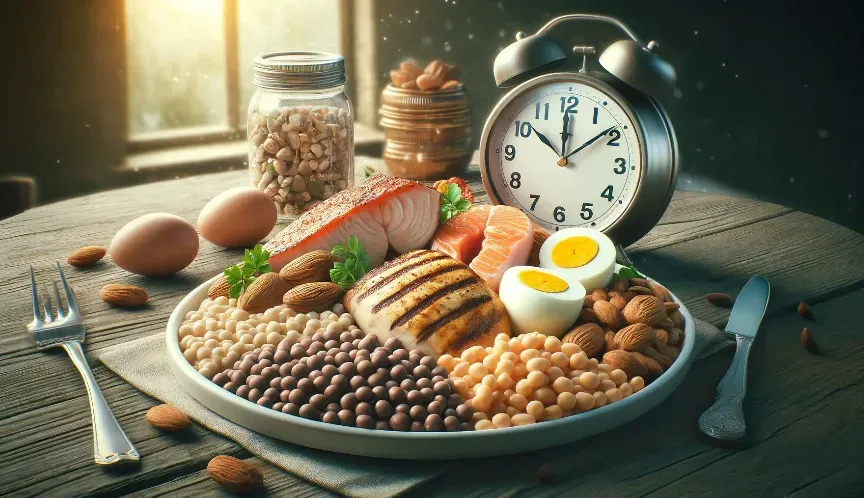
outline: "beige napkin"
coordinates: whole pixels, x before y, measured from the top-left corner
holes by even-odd
[[[392,460],[345,455],[293,445],[246,429],[212,412],[187,394],[173,377],[167,359],[164,333],[160,333],[104,349],[99,356],[103,364],[140,390],[155,398],[178,407],[199,424],[236,442],[257,456],[303,479],[344,495],[356,497],[387,497],[396,495],[428,480],[458,463],[457,461],[432,462]],[[695,351],[697,358],[708,356],[733,343],[711,324],[697,319]]]

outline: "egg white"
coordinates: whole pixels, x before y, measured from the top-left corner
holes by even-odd
[[[552,235],[542,244],[539,254],[540,268],[556,270],[560,275],[566,275],[580,282],[589,293],[598,288],[604,288],[610,283],[615,270],[616,260],[616,250],[613,242],[602,232],[588,228],[575,227],[558,231]],[[593,239],[598,245],[598,252],[593,260],[580,267],[572,268],[566,268],[556,265],[552,259],[552,249],[563,240],[577,236],[583,236]]]
[[[559,271],[526,266],[515,266],[505,271],[500,284],[499,295],[510,317],[513,335],[535,332],[562,337],[579,317],[586,293],[585,289],[579,281]],[[568,284],[568,289],[561,292],[553,293],[539,291],[524,284],[518,278],[519,272],[531,270],[547,273],[563,280]]]

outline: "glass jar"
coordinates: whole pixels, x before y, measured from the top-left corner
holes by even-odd
[[[386,137],[383,156],[390,174],[416,180],[431,180],[458,176],[464,173],[471,159],[473,152],[471,133],[471,108],[469,95],[462,83],[450,88],[427,91],[415,89],[404,89],[389,85],[383,90],[381,99],[380,122]]]
[[[343,56],[317,52],[281,52],[255,57],[253,82],[257,89],[250,102],[247,123],[250,179],[251,185],[260,189],[272,197],[281,215],[298,215],[343,189],[352,186],[354,181],[353,148],[354,138],[352,105],[344,92],[345,74]]]

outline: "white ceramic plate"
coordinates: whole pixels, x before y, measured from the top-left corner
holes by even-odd
[[[169,362],[174,376],[187,392],[204,405],[218,414],[244,427],[281,440],[313,448],[362,456],[422,460],[469,458],[526,452],[569,443],[607,431],[637,418],[656,406],[674,391],[687,373],[692,362],[695,333],[694,321],[685,306],[673,295],[673,299],[681,305],[680,310],[685,318],[685,340],[678,359],[662,376],[640,391],[618,402],[580,414],[541,423],[503,429],[480,431],[426,433],[371,430],[328,424],[282,413],[258,405],[224,390],[203,376],[185,360],[180,350],[177,331],[187,312],[198,308],[216,277],[196,288],[179,303],[168,321],[166,337]]]

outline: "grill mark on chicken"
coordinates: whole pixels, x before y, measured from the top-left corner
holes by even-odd
[[[371,286],[356,298],[358,304],[364,299],[385,286],[389,284],[397,278],[409,271],[430,262],[436,261],[449,258],[450,257],[444,254],[440,254],[436,256],[406,265],[387,277],[383,279],[379,282]],[[370,275],[367,273],[367,277],[375,277],[379,270],[383,271],[392,268],[397,265],[402,264],[416,259],[421,256],[432,254],[430,251],[417,251],[414,255],[404,260],[393,260],[375,270],[377,272]]]
[[[418,277],[405,286],[400,289],[393,294],[382,300],[372,308],[372,313],[377,313],[391,304],[413,291],[418,287],[428,282],[434,278],[447,273],[461,270],[465,270],[464,265],[455,260],[446,256],[444,257],[451,260],[453,264],[440,267],[429,273]],[[469,272],[469,278],[478,278],[474,274]]]
[[[462,280],[450,284],[434,292],[410,308],[401,316],[395,320],[391,326],[391,330],[395,328],[403,325],[420,313],[426,309],[436,301],[441,298],[449,294],[464,288],[469,287],[479,282],[479,277],[473,274]]]
[[[473,340],[481,337],[498,322],[495,317],[485,313],[481,318],[473,317],[467,322],[470,324],[470,328],[466,333],[456,336],[455,340],[449,344],[449,349],[460,350],[467,344]]]
[[[464,301],[463,304],[426,326],[417,337],[417,341],[424,341],[428,339],[441,327],[467,313],[492,300],[492,296],[488,295],[484,295]],[[476,327],[472,327],[471,334],[477,334]]]

